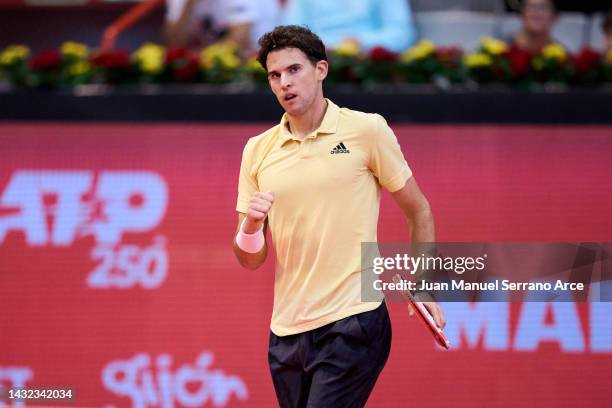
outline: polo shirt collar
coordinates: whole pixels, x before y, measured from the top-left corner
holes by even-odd
[[[321,134],[331,134],[336,133],[340,114],[340,108],[330,100],[326,98],[327,104],[327,108],[320,126],[313,132],[315,137]],[[280,123],[281,139],[281,145],[290,140],[299,140],[290,133],[288,126],[288,116],[286,112],[282,118]]]

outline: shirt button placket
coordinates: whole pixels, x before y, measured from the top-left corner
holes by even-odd
[[[310,147],[311,143],[311,139],[307,137],[303,139],[300,143],[299,148],[299,157],[303,159],[304,158],[308,158],[309,156]]]

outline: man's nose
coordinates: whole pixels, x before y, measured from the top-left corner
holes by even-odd
[[[287,88],[291,86],[291,81],[289,75],[288,75],[284,73],[282,74],[281,75],[281,87],[283,88]]]

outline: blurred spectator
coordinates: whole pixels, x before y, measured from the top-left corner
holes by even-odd
[[[546,46],[556,42],[552,37],[551,32],[557,17],[557,12],[554,0],[524,0],[521,5],[522,28],[513,38],[514,45],[532,53],[538,53]]]
[[[354,42],[367,51],[380,45],[392,51],[399,52],[405,50],[414,42],[416,35],[411,16],[410,8],[407,0],[286,0],[284,24],[290,24],[305,25],[321,37],[327,47],[335,48],[340,44],[347,41]]]
[[[604,49],[606,53],[612,52],[612,9],[609,10],[604,20],[602,25],[602,29],[604,37]]]
[[[414,12],[429,11],[463,11],[486,12],[496,13],[505,11],[505,5],[503,0],[411,0],[412,8]]]
[[[240,51],[244,54],[250,50],[256,49],[258,38],[266,32],[271,30],[279,22],[280,14],[279,0],[166,0],[167,10],[163,34],[167,45],[176,47],[181,46],[206,46],[215,42],[226,41],[231,41],[235,43]]]
[[[555,4],[557,12],[579,12],[586,13],[605,12],[609,6],[610,0],[555,0]],[[507,11],[520,11],[522,0],[505,0]]]

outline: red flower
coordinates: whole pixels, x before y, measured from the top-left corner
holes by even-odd
[[[91,63],[97,66],[109,69],[118,68],[128,68],[130,64],[130,59],[128,50],[106,50],[100,52],[91,59]]]
[[[459,47],[453,46],[449,47],[437,47],[435,52],[436,56],[441,63],[448,67],[453,68],[458,66],[462,54],[462,50]]]
[[[166,58],[166,64],[171,64],[175,61],[186,57],[188,53],[188,49],[183,47],[174,47],[167,50],[165,60]]]
[[[197,58],[191,58],[184,61],[182,65],[176,67],[173,73],[174,78],[179,81],[190,81],[196,79],[199,72],[199,68]]]
[[[43,51],[34,57],[30,62],[30,69],[37,71],[43,71],[52,70],[60,66],[61,60],[61,53],[57,50],[53,49],[49,49]]]
[[[374,47],[370,52],[370,59],[375,62],[396,62],[398,58],[398,54],[391,51],[383,47]]]
[[[462,51],[459,47],[453,46],[449,46],[451,47],[437,47],[435,52],[438,58],[443,59],[449,60],[457,58],[461,56],[462,52]]]
[[[579,54],[575,57],[573,61],[577,71],[581,73],[587,73],[591,71],[597,65],[601,58],[601,55],[591,48],[587,46],[582,49]]]
[[[524,49],[520,48],[516,46],[512,46],[508,52],[508,56],[510,63],[512,72],[515,74],[520,76],[525,75],[528,73],[531,66],[531,62],[533,57],[531,53]]]
[[[199,72],[198,57],[197,52],[181,47],[179,48],[172,48],[167,51],[166,56],[166,64],[171,66],[173,78],[178,81],[190,81],[196,79]]]

